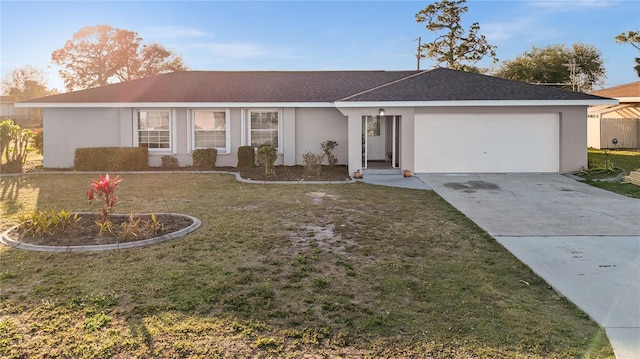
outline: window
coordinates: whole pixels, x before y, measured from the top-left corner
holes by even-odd
[[[279,149],[279,111],[265,110],[249,110],[250,134],[250,143],[255,149],[261,145],[271,145]]]
[[[146,147],[150,150],[171,150],[171,110],[140,110],[138,113],[138,146],[142,147]]]
[[[227,127],[227,118],[229,117],[227,111],[223,110],[192,110],[193,136],[194,139],[193,144],[193,149],[202,148],[215,148],[220,151],[229,152],[228,144],[229,142]]]
[[[378,116],[379,117],[368,116],[366,121],[367,125],[367,136],[380,136],[380,117]]]

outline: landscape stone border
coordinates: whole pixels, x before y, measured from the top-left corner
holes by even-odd
[[[18,227],[18,225],[11,227],[0,235],[0,242],[13,247],[26,250],[46,252],[76,252],[99,251],[123,249],[133,248],[147,246],[160,243],[185,236],[200,227],[201,221],[197,218],[188,215],[172,213],[156,213],[156,215],[168,215],[181,217],[190,219],[193,223],[187,227],[177,231],[166,234],[161,236],[138,241],[119,243],[97,245],[75,246],[54,246],[38,245],[16,241],[9,238],[9,232]],[[87,213],[78,213],[82,215]],[[147,214],[138,214],[142,216]]]
[[[120,175],[125,174],[224,174],[233,175],[238,182],[256,184],[347,184],[351,183],[362,182],[362,180],[352,178],[338,181],[306,180],[293,180],[279,181],[246,179],[242,177],[239,172],[230,171],[184,170],[173,171],[169,170],[163,170],[159,171],[109,171]],[[16,177],[28,175],[47,175],[51,174],[58,175],[101,174],[105,171],[31,171],[33,172],[17,173],[10,173],[6,174],[0,173],[0,178],[5,177]]]

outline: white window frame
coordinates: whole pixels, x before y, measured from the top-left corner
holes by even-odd
[[[283,151],[283,110],[280,108],[252,108],[248,109],[244,109],[242,112],[242,130],[243,134],[242,139],[242,146],[252,146],[251,137],[251,114],[255,112],[277,112],[278,116],[278,145],[277,152],[282,155]]]
[[[175,110],[171,109],[163,108],[141,108],[135,110],[133,125],[134,127],[134,147],[139,147],[140,145],[139,138],[140,134],[139,123],[139,112],[169,112],[169,148],[148,148],[149,153],[168,153],[175,154],[176,133],[175,129],[176,129],[175,121],[176,119]]]
[[[208,147],[196,147],[196,140],[195,142],[196,134],[194,112],[225,112],[225,125],[226,147],[215,147],[219,153],[225,154],[229,154],[231,151],[231,135],[230,112],[231,112],[229,108],[224,109],[220,108],[194,108],[189,110],[189,119],[190,125],[189,140],[190,144],[189,147],[192,153],[194,149],[204,148]]]

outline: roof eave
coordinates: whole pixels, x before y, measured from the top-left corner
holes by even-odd
[[[186,107],[190,108],[233,107],[288,107],[293,108],[316,107],[335,107],[334,102],[112,102],[108,103],[104,102],[84,103],[34,103],[17,103],[15,107],[62,108],[126,108],[130,107],[135,108],[167,108]]]
[[[389,107],[468,107],[523,106],[581,106],[604,105],[615,105],[620,102],[616,99],[606,99],[573,100],[472,100],[450,101],[347,101],[325,102],[119,102],[107,103],[103,102],[95,103],[40,103],[32,102],[16,103],[16,107],[67,108],[121,108],[125,107],[138,108],[168,108],[185,107],[194,108],[217,107],[254,107],[315,108],[328,108],[332,107],[343,108],[374,107],[384,106]]]
[[[587,100],[469,100],[447,101],[339,101],[335,103],[337,108],[377,107],[385,106],[388,107],[474,107],[517,106],[581,106],[618,104],[618,99],[591,99]]]

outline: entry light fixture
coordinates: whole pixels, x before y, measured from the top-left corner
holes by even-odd
[[[385,116],[385,110],[382,108],[380,108],[379,111],[379,116]]]

